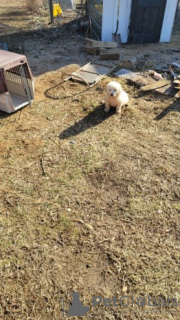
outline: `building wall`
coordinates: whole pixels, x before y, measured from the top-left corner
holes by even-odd
[[[167,3],[165,11],[164,19],[161,33],[160,42],[170,42],[172,33],[172,31],[174,23],[175,16],[178,3],[178,0],[167,0]]]
[[[102,25],[102,30],[101,37],[102,41],[111,41],[112,39],[112,33],[114,33],[116,29],[117,14],[117,10],[118,4],[117,0],[110,0],[112,1],[107,0],[103,0],[103,6]]]
[[[112,33],[114,33],[116,29],[117,16],[118,0],[103,0],[103,9],[101,37],[102,41],[112,41]],[[160,42],[169,42],[171,38],[172,31],[178,0],[167,0],[167,3],[161,33]],[[129,27],[130,21],[132,0],[119,0],[120,2],[119,23],[119,27],[117,33],[121,34],[121,39],[122,43],[126,43],[128,39]]]
[[[132,0],[128,0],[124,1],[125,0],[120,0],[120,6],[119,23],[119,32],[121,35],[121,39],[122,43],[126,43],[128,39],[129,27],[131,11],[131,8]]]

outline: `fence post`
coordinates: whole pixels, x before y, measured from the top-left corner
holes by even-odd
[[[49,9],[50,19],[50,23],[53,23],[54,22],[53,11],[53,5],[52,1],[54,0],[49,0]]]

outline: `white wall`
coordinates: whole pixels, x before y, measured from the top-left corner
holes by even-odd
[[[112,39],[112,33],[115,33],[117,24],[117,22],[118,0],[107,0],[103,0],[103,7],[102,28],[102,40],[105,41],[111,41]],[[132,0],[119,0],[120,1],[119,20],[119,27],[117,33],[121,35],[121,42],[126,43],[128,38],[128,34],[129,28],[128,30],[129,25],[131,10],[131,6]]]
[[[112,33],[114,33],[116,29],[117,13],[117,0],[103,0],[103,7],[102,26],[102,41],[112,41]]]
[[[114,33],[116,29],[117,13],[118,4],[118,0],[103,0],[103,6],[102,29],[102,41],[112,41],[112,33]],[[161,33],[160,42],[170,42],[174,21],[178,0],[167,0],[167,4],[166,6],[162,29]],[[126,43],[128,39],[129,28],[131,12],[132,0],[120,0],[120,4],[119,25],[118,32],[121,36],[122,43]]]
[[[128,39],[129,29],[130,20],[131,12],[132,0],[120,0],[120,7],[119,24],[119,32],[121,35],[121,39],[122,43],[126,43]]]
[[[170,42],[172,33],[173,26],[174,24],[174,20],[176,11],[178,0],[167,0],[167,4],[166,6],[164,18],[161,33],[160,42]]]

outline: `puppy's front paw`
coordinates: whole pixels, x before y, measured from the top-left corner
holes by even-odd
[[[121,112],[121,108],[116,108],[116,113],[120,114]]]
[[[104,111],[107,113],[108,111],[109,113],[110,108],[111,107],[105,107]]]

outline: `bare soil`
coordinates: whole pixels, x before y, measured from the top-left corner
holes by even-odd
[[[112,111],[107,115],[103,110],[104,89],[113,76],[106,77],[91,89],[79,83],[62,83],[63,79],[73,71],[95,58],[84,52],[84,38],[87,33],[77,29],[79,14],[69,11],[65,12],[61,20],[50,26],[47,10],[42,9],[42,14],[29,12],[23,0],[7,4],[4,0],[0,3],[0,42],[8,42],[10,50],[25,53],[35,78],[35,100],[31,105],[10,116],[0,111],[0,197],[0,273],[1,277],[0,296],[0,319],[35,320],[63,319],[63,307],[60,299],[64,297],[65,302],[73,299],[67,294],[78,290],[81,301],[91,309],[86,316],[78,319],[143,319],[179,319],[179,306],[167,306],[167,297],[179,300],[179,242],[180,238],[179,225],[179,117],[180,105],[178,99],[153,93],[141,93],[137,87],[130,85],[124,80],[118,79],[130,96],[130,103],[119,116]],[[179,59],[179,53],[170,50],[180,48],[179,20],[177,21],[170,44],[124,45],[121,52],[121,61],[128,57],[137,58],[137,69],[146,71],[157,66],[168,67],[170,63]],[[136,298],[140,296],[146,298],[146,304],[142,307],[137,304],[127,307],[111,305],[107,308],[102,303],[93,308],[91,299],[95,295],[110,299],[124,295]],[[166,300],[166,306],[151,307],[147,304],[148,296]]]

